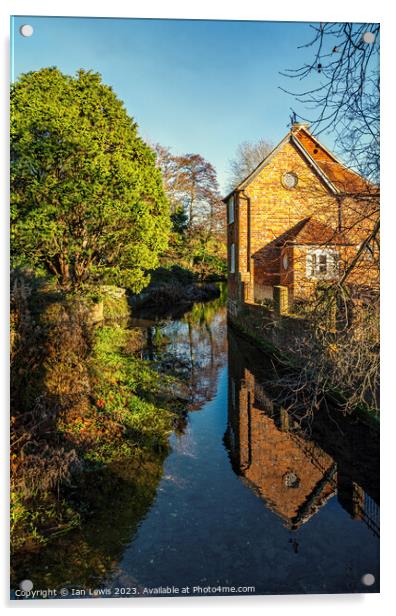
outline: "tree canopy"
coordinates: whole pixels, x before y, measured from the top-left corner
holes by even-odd
[[[266,157],[273,150],[273,145],[261,137],[257,142],[247,141],[240,143],[234,157],[230,162],[230,176],[228,185],[229,191],[233,190],[236,186],[246,178]]]
[[[12,254],[13,266],[43,267],[55,276],[62,285],[71,286],[96,280],[125,285],[138,293],[148,281],[147,270],[156,267],[159,253],[166,248],[170,227],[169,203],[163,188],[161,173],[155,164],[155,154],[138,135],[137,126],[111,88],[103,83],[99,74],[79,69],[75,77],[65,75],[55,68],[45,68],[22,75],[11,88],[11,186]]]
[[[154,149],[157,156],[157,165],[161,169],[164,182],[164,189],[171,204],[172,214],[184,213],[186,220],[186,227],[191,233],[203,227],[211,231],[222,231],[222,220],[224,216],[224,205],[220,196],[216,172],[212,164],[196,153],[189,153],[178,156],[172,155],[169,149],[158,144],[154,144]]]
[[[164,183],[164,189],[171,205],[173,230],[170,241],[168,254],[166,256],[167,261],[176,259],[178,263],[193,269],[199,276],[204,277],[211,275],[224,276],[226,265],[225,207],[220,195],[216,172],[211,163],[198,154],[194,153],[188,153],[181,155],[173,155],[169,149],[156,143],[153,147],[157,155],[157,165],[161,170]]]

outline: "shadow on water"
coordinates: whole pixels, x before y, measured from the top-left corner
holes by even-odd
[[[229,586],[252,585],[258,594],[378,592],[379,547],[378,434],[369,426],[336,413],[321,411],[313,421],[302,423],[278,406],[271,384],[272,361],[228,328],[223,296],[209,303],[197,304],[176,319],[161,315],[142,313],[128,325],[144,329],[145,341],[142,357],[152,361],[160,374],[177,374],[186,383],[185,408],[189,413],[185,429],[170,436],[171,453],[121,462],[86,480],[87,507],[92,507],[92,515],[80,528],[25,559],[18,571],[18,579],[31,578],[36,586],[76,588],[121,586],[152,587],[170,585],[191,587],[221,585],[217,594],[226,594]],[[372,572],[377,580],[371,587],[362,586],[363,574]]]
[[[131,459],[112,464],[106,468],[86,475],[79,486],[79,494],[75,494],[74,499],[79,506],[80,495],[83,503],[80,509],[86,519],[80,528],[54,540],[49,544],[32,552],[21,553],[13,562],[15,571],[12,582],[15,588],[23,578],[32,580],[35,588],[43,589],[48,588],[94,588],[102,583],[103,578],[116,565],[137,529],[139,524],[151,507],[159,483],[161,479],[164,456],[159,454],[149,456],[146,452],[144,460]]]
[[[13,556],[12,587],[16,589],[22,579],[32,580],[35,588],[72,588],[79,589],[99,587],[117,566],[127,545],[131,542],[140,525],[152,506],[163,474],[163,464],[168,454],[164,452],[139,451],[135,457],[113,462],[109,466],[85,473],[76,490],[71,489],[68,498],[70,502],[81,514],[84,520],[81,527],[32,550],[19,553]],[[142,359],[150,359],[160,374],[175,374],[185,382],[185,417],[191,410],[197,410],[215,394],[218,372],[226,360],[226,334],[225,289],[223,284],[220,288],[220,296],[211,302],[199,303],[189,307],[169,309],[159,314],[152,310],[139,313],[123,325],[131,329],[140,329],[145,340],[141,353]],[[183,418],[176,424],[176,432],[183,431]],[[150,395],[142,391],[141,396]]]

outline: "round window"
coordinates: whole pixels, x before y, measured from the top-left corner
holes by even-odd
[[[298,488],[300,484],[300,480],[296,473],[292,471],[288,471],[283,477],[284,485],[288,488]]]
[[[293,172],[287,172],[283,174],[282,179],[282,183],[284,187],[288,189],[292,189],[296,187],[298,182],[298,176]]]
[[[283,257],[283,267],[286,271],[288,268],[288,257],[286,253]]]

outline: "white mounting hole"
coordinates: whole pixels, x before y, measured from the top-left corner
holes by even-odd
[[[375,581],[375,576],[372,574],[368,573],[362,576],[362,583],[366,586],[371,586],[373,585]]]
[[[27,24],[20,26],[20,34],[25,37],[31,37],[33,34],[34,30],[32,26],[28,24]]]
[[[373,44],[375,40],[375,36],[373,32],[368,31],[364,33],[362,37],[364,43],[369,44]]]
[[[30,592],[33,588],[33,583],[31,580],[27,579],[25,579],[20,582],[19,586],[22,591]]]

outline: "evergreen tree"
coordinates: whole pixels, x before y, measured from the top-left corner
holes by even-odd
[[[84,282],[101,281],[123,285],[138,293],[149,281],[146,271],[157,266],[159,253],[166,248],[171,223],[168,201],[163,189],[161,173],[155,164],[155,154],[139,137],[136,125],[110,87],[102,83],[100,74],[80,70],[75,77],[65,75],[55,68],[45,68],[22,76],[11,88],[11,182],[12,258],[13,266],[45,267],[63,286],[72,287]]]

